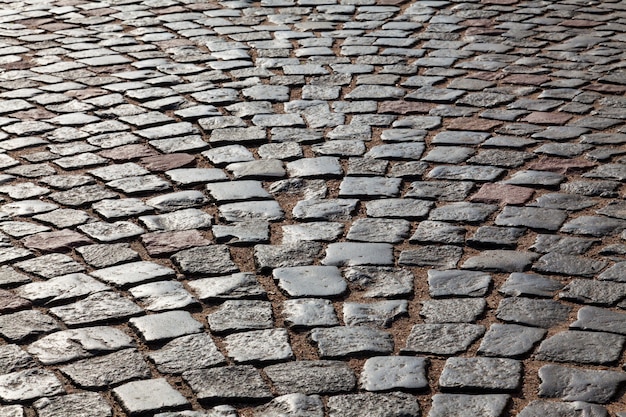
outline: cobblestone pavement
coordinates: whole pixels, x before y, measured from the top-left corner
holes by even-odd
[[[625,417],[626,257],[626,125],[626,5],[625,1],[407,0],[104,0],[0,0],[0,417],[97,417],[146,415],[162,417],[396,416],[453,417]]]

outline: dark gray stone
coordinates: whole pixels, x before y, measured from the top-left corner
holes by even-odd
[[[512,273],[500,288],[499,291],[503,294],[514,297],[523,296],[531,296],[551,298],[555,293],[557,291],[563,288],[564,284],[556,280],[535,274],[517,273]]]
[[[414,277],[412,273],[407,269],[387,267],[369,267],[365,266],[361,267],[349,267],[344,272],[346,280],[350,283],[351,291],[361,293],[363,297],[367,298],[386,297],[394,297],[412,294]]]
[[[367,353],[373,353],[388,354],[392,352],[394,347],[393,338],[391,334],[384,331],[362,326],[355,327],[341,326],[327,328],[317,328],[312,330],[310,334],[310,338],[317,346],[321,358],[328,358],[343,357]]]
[[[181,251],[170,257],[173,261],[180,269],[183,273],[190,274],[221,275],[239,271],[238,268],[232,260],[228,247],[221,245],[212,245],[192,248]]]
[[[435,394],[432,398],[432,407],[427,417],[502,417],[510,399],[509,395],[504,394],[469,395],[465,394]]]
[[[457,323],[452,323],[448,324],[420,324],[414,325],[407,339],[403,352],[412,353],[422,353],[440,355],[454,355],[466,351],[472,343],[484,334],[485,330],[484,326],[475,324]]]
[[[366,303],[345,302],[343,306],[343,320],[347,326],[366,325],[377,327],[390,327],[393,322],[399,317],[408,315],[408,302],[405,300],[387,300],[379,302]]]
[[[565,401],[581,401],[604,404],[610,402],[616,394],[619,386],[626,380],[626,374],[621,372],[615,372],[603,370],[586,370],[556,365],[546,365],[539,369],[539,376],[542,382],[539,388],[539,396],[551,398],[560,398]]]
[[[208,368],[220,365],[224,365],[226,361],[211,338],[207,333],[198,333],[177,338],[169,342],[159,349],[151,352],[147,355],[160,372],[168,374],[178,374],[196,369]]]
[[[0,315],[0,335],[9,341],[14,342],[19,342],[25,339],[36,336],[52,332],[60,329],[59,323],[51,317],[37,310],[25,310],[9,314]]]
[[[382,417],[420,417],[420,407],[414,396],[405,393],[397,392],[392,392],[387,394],[368,393],[340,395],[330,397],[327,404],[329,412],[329,417],[357,417],[365,415],[374,415]]]
[[[320,397],[316,395],[309,396],[298,393],[293,393],[280,396],[275,398],[270,402],[262,406],[255,409],[253,415],[256,417],[271,417],[279,415],[284,416],[319,417],[324,417],[324,406]]]
[[[254,274],[250,273],[236,273],[231,275],[198,279],[188,282],[189,286],[201,300],[229,299],[258,298],[266,296],[266,292],[257,280]]]
[[[525,232],[525,228],[488,226],[480,226],[472,236],[467,239],[467,243],[472,246],[498,248],[515,248],[519,239],[520,239]]]
[[[506,206],[500,214],[496,218],[495,223],[500,226],[517,227],[521,226],[535,229],[555,231],[561,226],[567,217],[567,212],[562,210],[541,208],[525,207]]]
[[[366,207],[367,215],[371,217],[401,218],[404,219],[418,219],[425,218],[434,205],[433,202],[414,199],[383,199],[381,200],[375,200],[366,203]]]
[[[422,302],[422,307],[419,314],[424,318],[425,323],[468,323],[476,321],[478,317],[482,315],[486,307],[486,302],[483,298],[461,299],[453,299],[426,300]]]
[[[96,270],[89,274],[105,282],[116,286],[125,287],[163,279],[174,276],[175,271],[169,268],[153,262],[145,261],[140,261],[108,267]]]
[[[281,364],[272,365],[263,369],[265,373],[275,387],[279,395],[294,393],[300,393],[308,395],[315,394],[328,394],[346,392],[352,391],[356,384],[356,378],[352,369],[344,362],[324,360],[307,361],[288,362]]]
[[[624,336],[614,334],[599,332],[573,331],[563,331],[543,341],[540,345],[535,356],[537,360],[560,362],[570,362],[584,364],[608,365],[614,363],[619,359],[625,340]],[[576,349],[571,348],[576,345]]]
[[[276,268],[281,268],[312,265],[318,259],[322,249],[322,245],[318,242],[296,242],[296,243],[277,245],[256,245],[254,248],[254,258],[259,271],[264,271]]]
[[[134,349],[126,349],[106,355],[104,355],[75,362],[71,364],[59,367],[59,370],[71,380],[75,384],[82,388],[103,388],[115,385],[131,380],[151,377],[150,369],[140,353]]]
[[[322,264],[326,265],[343,266],[372,265],[389,265],[393,263],[392,245],[385,243],[362,243],[342,242],[329,244],[326,250],[326,257],[322,260]]]
[[[227,300],[215,311],[209,314],[207,318],[211,331],[216,333],[246,330],[267,329],[272,327],[273,323],[273,317],[271,303],[267,301],[247,300]]]
[[[437,221],[447,221],[469,223],[473,223],[484,222],[487,217],[497,210],[497,206],[488,204],[459,202],[453,202],[434,209],[430,212],[429,219]],[[509,207],[508,205],[505,209]]]
[[[426,220],[419,223],[415,233],[410,237],[409,242],[413,243],[417,242],[424,243],[464,244],[466,229],[463,227],[444,222],[432,221]]]
[[[356,219],[352,224],[346,236],[347,239],[352,240],[366,242],[377,242],[398,243],[408,236],[410,225],[409,221],[401,219],[364,218],[366,219]]]
[[[401,265],[414,266],[422,266],[441,269],[452,269],[456,267],[463,254],[463,249],[459,247],[447,245],[438,246],[432,245],[428,245],[412,250],[405,250],[401,252],[398,263]]]
[[[464,181],[418,181],[411,183],[409,191],[405,195],[405,197],[414,198],[443,201],[462,201],[468,196],[474,186],[474,182]]]
[[[503,272],[521,272],[529,268],[533,261],[540,256],[530,252],[507,250],[490,250],[482,252],[478,255],[469,258],[460,266],[464,269],[470,269]]]
[[[567,320],[572,309],[568,306],[559,302],[552,300],[547,300],[511,297],[503,299],[499,304],[496,315],[499,319],[508,322],[518,323],[545,328],[549,328]]]
[[[558,402],[542,400],[535,400],[525,407],[518,415],[518,417],[532,417],[544,415],[554,417],[584,417],[588,416],[595,417],[608,417],[607,410],[601,406],[578,401],[574,402]]]
[[[267,384],[262,378],[258,370],[250,365],[236,365],[206,369],[194,369],[183,373],[183,377],[189,385],[200,401],[212,402],[219,401],[240,401],[244,400],[251,401],[273,398]]]
[[[341,276],[341,272],[336,266],[306,266],[282,268],[277,268],[273,270],[273,278],[278,281],[278,286],[291,297],[331,297],[339,295],[343,293],[347,290],[347,285]]]
[[[475,271],[449,270],[442,271],[432,269],[428,271],[429,293],[431,297],[447,297],[452,296],[481,297],[486,294],[492,281],[491,276],[487,273]]]
[[[577,312],[577,320],[570,325],[570,328],[574,329],[598,331],[614,333],[626,335],[626,314],[609,310],[610,309],[588,306],[584,306]]]
[[[98,292],[71,304],[50,308],[49,312],[60,319],[63,323],[70,327],[91,324],[95,324],[119,320],[138,315],[143,313],[143,309],[129,299],[117,293],[110,291]]]
[[[249,363],[270,362],[283,361],[293,359],[294,355],[289,344],[287,329],[277,328],[276,329],[258,330],[232,334],[225,337],[224,342],[229,357],[233,359],[235,363]]]
[[[340,197],[397,197],[400,190],[401,178],[387,178],[365,177],[345,177],[340,185],[339,194]]]
[[[593,239],[554,235],[540,234],[536,238],[535,242],[531,247],[532,250],[541,253],[549,253],[553,252],[567,254],[569,255],[576,254],[580,255],[586,253],[598,240]]]
[[[614,235],[622,232],[626,227],[626,220],[611,218],[596,216],[580,216],[564,224],[560,230],[561,232],[602,237],[610,235]]]
[[[324,200],[310,199],[298,201],[293,210],[293,214],[296,219],[307,220],[318,220],[339,221],[349,219],[356,208],[358,200],[354,199],[326,199]]]
[[[522,374],[522,362],[513,359],[493,358],[468,358],[454,357],[446,360],[444,368],[439,379],[439,385],[442,389],[471,391],[475,389],[495,391],[509,391],[516,390],[520,386]]]
[[[510,357],[514,358],[525,355],[545,336],[547,330],[513,324],[501,324],[493,323],[484,336],[477,352],[483,356]]]
[[[38,400],[33,404],[38,416],[45,417],[58,417],[71,415],[77,417],[110,417],[114,414],[112,408],[100,394],[88,392],[81,392],[50,398],[42,398]]]
[[[159,378],[129,382],[112,390],[113,394],[120,402],[123,408],[131,415],[140,415],[145,413],[185,407],[189,404],[186,398],[172,387],[164,378]]]
[[[607,306],[611,306],[626,297],[626,283],[620,283],[609,281],[603,281],[584,279],[574,279],[565,286],[559,294],[559,298],[570,301],[587,304],[591,304]]]
[[[575,255],[570,255],[553,252],[542,256],[533,266],[533,270],[545,273],[590,277],[594,276],[607,266],[607,261],[595,260]]]

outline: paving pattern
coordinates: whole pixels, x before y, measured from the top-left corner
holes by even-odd
[[[472,0],[223,0],[0,0],[0,417],[101,417],[146,415],[164,417],[401,417],[577,417],[626,416],[624,357],[626,330],[626,146],[626,3],[622,0]]]

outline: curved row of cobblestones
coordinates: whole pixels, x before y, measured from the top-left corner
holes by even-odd
[[[233,1],[179,0],[0,0],[0,417],[102,417],[147,415],[160,417],[397,416],[452,417],[625,416],[626,256],[626,204],[623,200],[626,175],[626,5],[623,1],[289,0]]]

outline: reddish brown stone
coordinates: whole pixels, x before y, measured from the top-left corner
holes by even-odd
[[[200,232],[196,230],[188,230],[184,231],[166,232],[144,234],[141,238],[143,244],[147,251],[151,256],[155,256],[165,254],[170,254],[185,249],[196,246],[205,246],[211,244],[211,241],[204,238]]]
[[[453,130],[460,130],[483,131],[489,131],[495,127],[499,126],[503,123],[495,120],[491,120],[476,118],[456,118],[451,120],[447,126],[448,129]]]
[[[524,121],[535,124],[559,125],[563,125],[573,117],[567,113],[549,112],[532,112],[522,119]]]
[[[626,92],[626,86],[622,85],[612,84],[591,84],[582,88],[585,90],[588,90],[597,92],[615,94],[622,94]]]
[[[488,183],[483,185],[477,193],[470,198],[470,201],[484,203],[494,203],[518,205],[523,204],[532,198],[534,190],[530,188],[498,183],[496,184]]]
[[[38,120],[49,119],[57,116],[57,114],[51,112],[44,109],[35,108],[37,109],[34,109],[23,111],[12,113],[11,116],[21,120]]]
[[[385,101],[378,104],[378,112],[381,113],[407,114],[422,113],[428,113],[432,108],[431,104],[418,102],[396,101]]]
[[[568,27],[583,28],[594,27],[603,24],[603,22],[593,21],[594,20],[575,19],[571,19],[569,20],[565,20],[558,25]]]
[[[99,156],[117,161],[125,161],[159,155],[159,153],[155,150],[146,145],[140,144],[132,144],[118,147],[99,152]]]
[[[570,159],[548,158],[545,158],[531,163],[528,167],[528,169],[542,171],[548,171],[563,174],[575,172],[581,172],[596,166],[594,163],[584,159]]]
[[[139,161],[140,165],[149,170],[155,172],[162,172],[192,164],[195,160],[194,156],[186,153],[179,153],[175,154],[160,155],[143,158]]]
[[[45,252],[52,252],[69,251],[71,248],[88,244],[93,243],[93,241],[80,233],[70,230],[60,230],[58,231],[37,233],[24,238],[22,242],[27,248],[39,250]]]
[[[517,74],[513,74],[503,79],[503,82],[511,84],[526,85],[532,85],[537,86],[545,83],[550,81],[550,77],[543,75],[518,74]]]
[[[16,295],[9,291],[0,289],[0,314],[4,314],[31,307],[31,302],[27,300]]]

